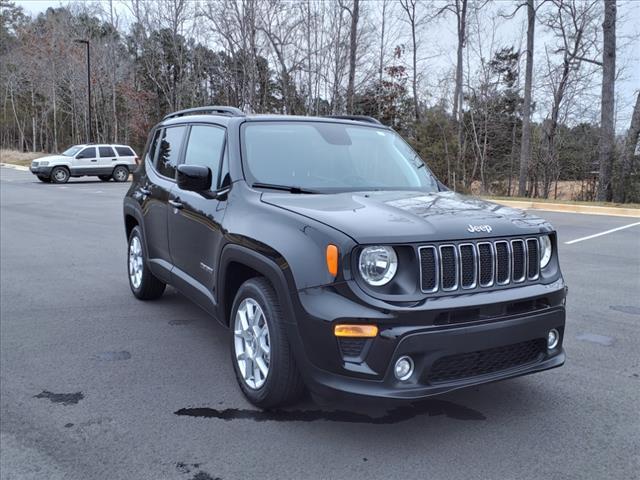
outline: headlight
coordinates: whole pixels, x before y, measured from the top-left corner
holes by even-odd
[[[49,162],[47,161],[43,161],[41,162],[40,162],[39,166],[48,166],[49,164]]]
[[[381,286],[386,284],[393,278],[396,273],[398,263],[396,254],[393,248],[388,246],[370,246],[364,248],[360,254],[359,261],[359,270],[362,277],[369,285],[376,286]]]
[[[552,255],[552,246],[550,238],[547,234],[539,238],[540,248],[540,268],[543,269],[548,265]]]

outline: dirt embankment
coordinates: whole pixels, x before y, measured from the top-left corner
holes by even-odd
[[[29,166],[32,160],[41,157],[48,155],[47,153],[39,152],[22,152],[14,150],[0,149],[0,163],[5,163],[25,166]]]

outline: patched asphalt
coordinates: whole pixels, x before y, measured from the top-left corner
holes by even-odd
[[[640,225],[568,246],[562,243],[638,221],[629,218],[536,212],[551,221],[559,231],[561,263],[569,288],[566,338],[567,362],[563,368],[441,396],[413,405],[371,410],[357,406],[321,407],[308,400],[283,412],[259,412],[246,402],[236,385],[230,361],[228,332],[171,288],[158,302],[139,302],[130,293],[126,276],[126,245],[121,210],[122,198],[129,185],[79,179],[62,186],[41,183],[29,173],[2,167],[0,171],[0,477],[4,479],[153,479],[201,480],[298,479],[632,479],[640,473]]]

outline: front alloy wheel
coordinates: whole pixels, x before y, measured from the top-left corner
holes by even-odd
[[[263,311],[259,304],[252,298],[245,298],[236,311],[234,331],[234,343],[237,366],[247,386],[252,389],[258,389],[263,386],[269,373],[270,355],[270,345],[269,328]]]
[[[64,167],[55,167],[51,173],[51,181],[54,183],[61,184],[66,183],[69,179],[70,175],[68,170]]]
[[[276,408],[296,401],[304,391],[304,385],[298,370],[285,328],[284,318],[278,297],[271,283],[264,277],[254,277],[242,284],[236,294],[231,313],[230,320],[231,355],[237,380],[242,392],[249,401],[260,408]]]

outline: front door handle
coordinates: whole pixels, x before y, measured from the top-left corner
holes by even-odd
[[[97,159],[92,159],[91,162],[97,162]]]
[[[169,203],[172,206],[177,209],[179,209],[183,208],[183,204],[181,202],[174,200],[169,200],[168,204]]]

